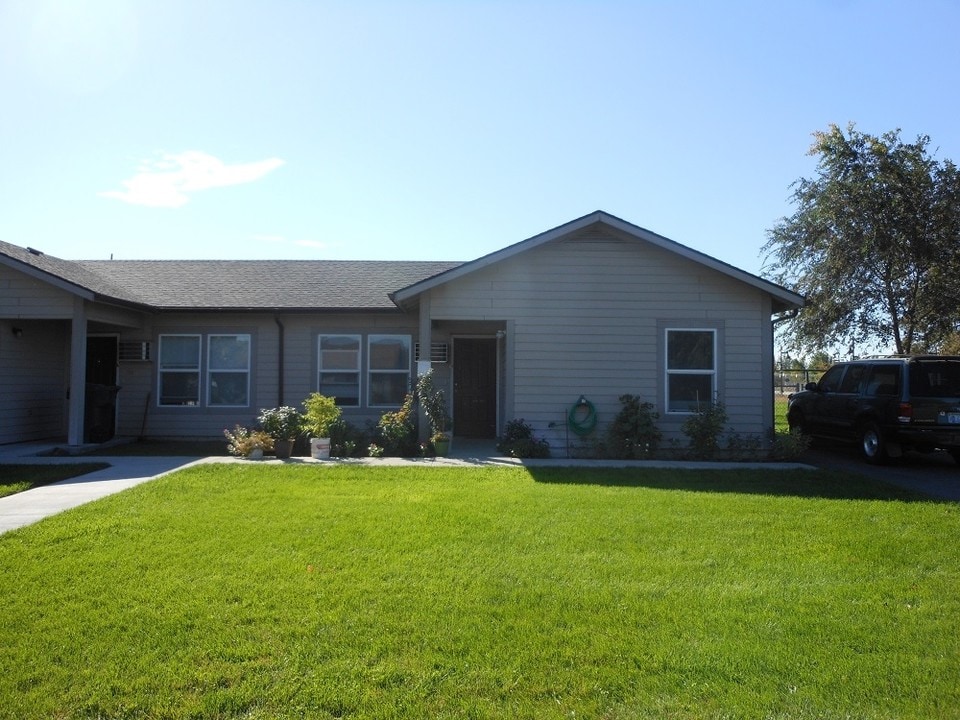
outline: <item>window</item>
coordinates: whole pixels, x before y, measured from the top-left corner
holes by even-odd
[[[839,387],[841,379],[845,369],[845,365],[838,365],[831,368],[823,375],[818,383],[819,389],[824,392],[836,392]]]
[[[245,406],[249,405],[250,335],[210,335],[208,341],[208,406]]]
[[[368,339],[368,354],[369,374],[368,405],[372,407],[395,406],[401,405],[408,390],[411,370],[411,335],[371,335]]]
[[[706,404],[713,402],[716,395],[716,331],[711,329],[666,329],[666,403],[667,413],[688,413],[695,412]]]
[[[318,365],[319,371],[318,386],[320,394],[335,398],[337,406],[357,407],[360,403],[360,351],[361,341],[359,335],[320,335],[318,343]]]
[[[861,364],[849,365],[838,389],[838,393],[854,394],[859,392],[860,384],[866,370],[866,366]]]
[[[195,406],[199,404],[200,370],[200,351],[201,337],[197,335],[160,335],[159,342],[158,383],[159,387],[158,396],[160,405],[171,406]]]

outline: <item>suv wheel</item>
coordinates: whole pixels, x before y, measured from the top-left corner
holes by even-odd
[[[793,410],[788,415],[787,421],[790,432],[797,432],[803,435],[808,435],[808,430],[802,412],[798,410]]]
[[[868,422],[861,427],[860,435],[861,443],[861,449],[864,459],[871,464],[884,464],[888,459],[887,446],[879,426],[873,422]]]

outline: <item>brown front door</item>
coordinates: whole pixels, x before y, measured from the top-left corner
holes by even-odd
[[[454,354],[453,427],[455,436],[474,438],[496,438],[497,344],[495,339],[462,338],[454,340]]]
[[[114,336],[89,336],[87,340],[84,436],[84,442],[100,443],[112,439],[115,433],[117,386],[118,338]]]

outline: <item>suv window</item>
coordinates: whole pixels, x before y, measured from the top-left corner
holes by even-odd
[[[915,396],[938,397],[960,397],[960,361],[952,360],[922,360],[910,364],[910,386],[911,394]]]
[[[836,392],[839,386],[842,375],[845,369],[844,365],[838,365],[829,369],[821,378],[818,384],[819,389],[824,392]]]
[[[857,393],[860,388],[860,384],[866,370],[866,366],[862,364],[847,365],[847,370],[837,391],[841,393]]]
[[[872,367],[869,378],[867,382],[864,394],[868,396],[894,396],[899,395],[900,388],[899,385],[900,369],[899,365],[876,365]]]

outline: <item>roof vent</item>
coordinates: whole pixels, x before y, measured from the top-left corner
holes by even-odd
[[[33,255],[42,256],[44,253],[41,251],[31,247],[26,247],[27,251]]]

